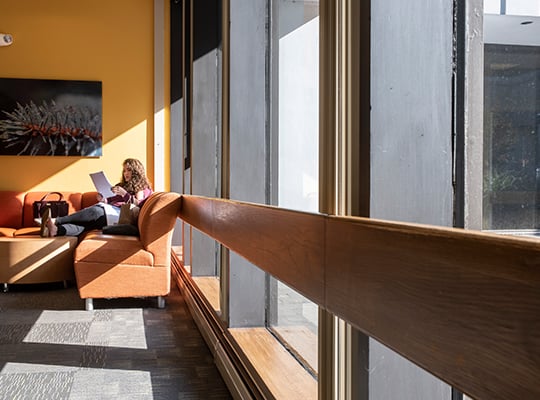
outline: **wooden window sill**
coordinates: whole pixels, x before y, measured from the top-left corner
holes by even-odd
[[[318,396],[318,385],[317,381],[276,338],[269,330],[263,327],[254,328],[228,328],[228,332],[251,366],[274,398],[279,399],[311,399],[316,400]],[[220,290],[220,282],[218,277],[190,277],[215,311],[220,310],[219,294]],[[287,340],[292,341],[293,337],[299,338],[299,332],[290,332],[286,330],[280,330],[280,334]],[[316,365],[316,351],[308,362]]]
[[[229,332],[243,352],[246,357],[268,389],[276,399],[317,399],[318,388],[316,379],[305,369],[301,365],[266,328],[230,328]]]
[[[204,295],[206,299],[210,304],[215,311],[220,311],[220,281],[218,277],[208,276],[210,277],[192,277],[193,280]]]
[[[317,335],[312,332],[305,326],[272,326],[271,330],[281,342],[286,343],[290,351],[300,360],[304,363],[306,367],[311,371],[312,375],[317,376],[318,356],[318,348]]]

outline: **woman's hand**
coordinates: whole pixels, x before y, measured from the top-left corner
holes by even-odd
[[[111,189],[111,190],[115,195],[119,195],[123,197],[124,196],[128,193],[125,189],[120,186],[113,186]]]
[[[96,197],[97,197],[97,201],[100,202],[107,203],[107,199],[100,193],[98,193]]]

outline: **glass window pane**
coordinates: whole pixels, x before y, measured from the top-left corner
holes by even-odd
[[[271,39],[275,46],[273,55],[277,71],[272,75],[277,77],[275,85],[272,89],[276,94],[277,126],[278,147],[277,162],[277,202],[279,207],[307,211],[318,212],[318,136],[319,28],[319,1],[299,1],[281,0],[274,10],[273,23],[277,25],[276,36]],[[304,365],[315,375],[317,367],[317,329],[318,309],[316,305],[284,284],[271,278],[270,287],[269,327],[291,350]]]
[[[500,14],[500,0],[485,0],[484,3],[484,13],[489,14]]]
[[[540,178],[540,17],[533,15],[524,16],[508,15],[486,15],[484,21],[484,194],[483,229],[503,230],[535,230],[540,228],[539,199]],[[537,1],[509,1],[505,4],[507,12],[511,10],[516,14],[525,11],[534,11],[540,14],[537,9],[539,5]]]
[[[514,15],[533,16],[533,15],[540,16],[540,2],[537,0],[504,0],[507,15]]]
[[[190,84],[191,96],[185,96],[191,100],[186,117],[186,129],[189,133],[185,147],[186,169],[190,173],[185,179],[185,191],[190,194],[214,197],[219,197],[221,188],[221,124],[222,50],[221,31],[215,22],[221,14],[220,4],[205,5],[200,2],[186,2],[184,20],[186,24],[186,43],[192,49],[186,49],[187,68],[186,75]],[[220,280],[221,248],[219,243],[196,229],[190,229],[187,233],[190,253],[185,255],[190,264],[192,277],[214,309],[220,314],[221,309],[220,298]],[[204,26],[205,35],[201,35],[201,26]],[[192,58],[190,64],[190,53]]]

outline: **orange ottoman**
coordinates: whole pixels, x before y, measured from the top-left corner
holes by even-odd
[[[0,237],[0,283],[3,283],[5,292],[8,288],[8,284],[46,283],[62,281],[66,283],[74,280],[73,258],[74,250],[78,242],[77,237],[64,237],[46,238],[25,236],[24,238],[10,237]]]

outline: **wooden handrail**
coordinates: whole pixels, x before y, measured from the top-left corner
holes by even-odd
[[[269,206],[226,200],[184,195],[179,218],[213,238],[313,301],[443,380],[476,399],[540,399],[540,241],[530,238],[504,236],[467,230],[349,217],[340,217],[287,210]]]

